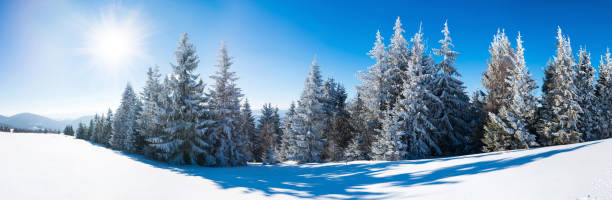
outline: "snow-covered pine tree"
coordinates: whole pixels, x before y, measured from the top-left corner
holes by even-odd
[[[75,138],[80,139],[85,139],[85,138],[87,134],[87,128],[85,124],[81,123],[80,124],[79,122],[78,127],[75,133]]]
[[[581,142],[581,133],[578,127],[579,116],[583,112],[577,101],[577,89],[575,84],[576,76],[576,64],[572,52],[569,39],[562,35],[561,28],[558,28],[557,37],[557,55],[549,62],[545,71],[545,75],[543,87],[543,97],[541,103],[542,106],[540,114],[538,136],[541,145],[555,145]]]
[[[92,141],[99,144],[104,144],[104,121],[105,117],[103,113],[102,115],[96,115],[95,120],[96,125],[95,126],[95,133],[92,137]]]
[[[65,135],[74,136],[74,134],[75,134],[73,129],[71,125],[67,125],[63,131],[64,136]]]
[[[346,149],[344,151],[344,159],[349,161],[354,160],[365,160],[369,159],[371,141],[376,138],[371,138],[371,136],[367,130],[368,126],[368,122],[366,121],[368,112],[366,107],[359,93],[358,93],[356,98],[349,103],[348,107],[349,121],[351,129],[350,136],[351,139],[348,144]]]
[[[322,99],[324,112],[326,116],[324,118],[326,130],[324,132],[323,138],[326,144],[325,159],[333,161],[341,160],[343,156],[343,149],[349,144],[351,128],[349,122],[349,117],[346,108],[346,101],[347,95],[343,85],[337,82],[332,78],[328,78],[323,84],[323,95]]]
[[[323,109],[322,96],[322,81],[319,66],[315,58],[312,63],[309,74],[304,83],[304,89],[300,98],[296,112],[296,116],[293,121],[292,129],[297,132],[295,135],[297,147],[294,159],[299,162],[318,162],[322,161],[324,150],[324,142],[322,136],[324,130],[326,130],[324,121],[325,113]]]
[[[221,47],[218,53],[218,64],[216,65],[219,69],[211,78],[215,80],[215,84],[210,92],[211,100],[211,106],[214,112],[215,128],[212,133],[217,139],[214,143],[215,150],[214,154],[217,159],[217,164],[221,166],[241,166],[246,165],[247,159],[243,151],[244,140],[246,137],[239,132],[240,120],[240,98],[243,96],[240,89],[236,85],[237,76],[235,72],[229,71],[232,64],[231,57],[228,55],[225,43],[223,41]]]
[[[397,99],[401,96],[403,90],[402,86],[404,82],[409,81],[405,74],[409,67],[409,63],[411,58],[411,53],[408,44],[407,40],[403,37],[404,29],[402,28],[402,24],[399,17],[396,20],[395,25],[393,29],[394,33],[391,39],[391,42],[389,46],[388,51],[389,64],[385,72],[385,76],[388,81],[386,88],[388,92],[385,98],[387,106],[387,110],[392,109],[396,103]]]
[[[486,110],[495,114],[497,114],[502,105],[506,104],[507,100],[510,98],[511,92],[507,89],[509,86],[506,80],[514,65],[515,52],[511,47],[508,39],[503,30],[501,32],[498,28],[497,34],[494,35],[493,40],[489,48],[489,51],[491,55],[487,63],[487,67],[486,71],[483,75],[482,84],[485,89],[487,94],[486,99]]]
[[[262,114],[258,121],[257,128],[258,135],[258,139],[260,142],[258,146],[258,153],[259,158],[256,160],[260,160],[265,163],[269,163],[275,161],[276,153],[276,148],[278,145],[277,141],[280,134],[279,129],[279,122],[277,116],[277,109],[273,108],[271,104],[263,104]]]
[[[454,154],[468,151],[465,145],[468,135],[471,131],[468,121],[470,112],[469,111],[470,107],[469,98],[465,93],[465,87],[460,79],[460,75],[454,65],[458,53],[452,50],[453,45],[447,23],[445,21],[443,31],[444,38],[438,42],[442,44],[440,49],[433,50],[435,54],[444,58],[437,66],[430,89],[441,101],[440,107],[436,107],[430,108],[435,115],[435,123],[438,131],[442,136],[440,143],[443,152],[447,154]]]
[[[158,153],[155,148],[149,145],[152,138],[156,138],[164,134],[164,123],[161,119],[162,112],[164,112],[162,101],[166,99],[162,91],[163,88],[160,82],[160,75],[158,65],[153,68],[149,67],[147,74],[147,79],[144,88],[140,95],[143,103],[142,110],[138,118],[137,122],[139,126],[139,131],[144,138],[145,144],[143,147],[143,155],[156,159],[155,153]]]
[[[595,70],[591,64],[591,56],[585,49],[581,48],[578,55],[579,59],[576,76],[575,83],[577,90],[577,102],[581,107],[583,112],[580,115],[578,123],[578,128],[583,135],[585,140],[593,140],[598,138],[599,132],[601,130],[600,119],[601,112],[599,107],[597,104],[598,100],[595,94],[594,78],[595,74]]]
[[[95,121],[98,116],[96,114],[93,120],[92,118],[89,123],[89,125],[87,130],[87,134],[85,140],[92,141],[92,138],[95,134],[96,126]]]
[[[502,104],[497,114],[490,111],[482,142],[484,143],[483,150],[485,152],[514,149],[519,149],[532,147],[538,145],[535,140],[535,136],[529,131],[532,125],[535,117],[535,99],[531,93],[536,87],[535,82],[531,77],[524,60],[524,49],[522,43],[520,32],[517,39],[517,47],[513,63],[513,67],[509,68],[507,80],[508,87],[506,90],[511,92],[508,102]]]
[[[297,160],[295,159],[297,152],[298,147],[297,144],[297,133],[293,126],[297,114],[295,110],[295,104],[296,103],[292,102],[288,111],[285,115],[281,123],[280,127],[282,131],[278,155],[280,161],[291,160]]]
[[[112,134],[112,130],[113,114],[111,109],[108,109],[106,117],[104,120],[103,133],[102,142],[100,143],[108,146],[110,146],[110,141]]]
[[[384,117],[383,113],[387,110],[392,107],[391,103],[395,101],[394,90],[393,79],[390,75],[397,76],[397,73],[390,73],[389,70],[394,71],[398,71],[394,68],[391,68],[389,56],[379,31],[377,31],[374,47],[369,52],[370,57],[376,61],[375,65],[370,66],[367,71],[360,71],[358,77],[360,80],[360,85],[356,88],[364,108],[363,115],[361,115],[359,120],[363,120],[366,124],[360,131],[367,135],[368,139],[364,141],[368,148],[372,145],[372,143],[382,128],[382,122]],[[352,117],[355,117],[353,113]]]
[[[109,142],[112,148],[118,150],[125,151],[129,153],[135,153],[137,150],[137,141],[138,133],[137,131],[138,127],[136,122],[138,109],[137,108],[138,104],[137,102],[138,100],[130,84],[128,83],[123,93],[121,103],[119,107],[113,120],[112,130],[112,134]]]
[[[612,132],[610,129],[612,126],[610,120],[612,117],[612,57],[608,48],[605,56],[602,56],[599,67],[599,77],[596,84],[596,98],[598,99],[597,104],[600,109],[599,119],[601,128],[599,132],[598,138],[608,138],[612,136]]]
[[[410,58],[402,93],[396,105],[383,124],[384,137],[378,138],[391,139],[401,139],[398,141],[384,141],[385,144],[395,144],[390,146],[394,148],[381,151],[392,155],[390,159],[420,158],[435,155],[441,155],[442,151],[438,145],[438,140],[442,138],[433,123],[433,114],[430,109],[439,105],[442,102],[430,91],[432,78],[435,68],[432,56],[425,55],[425,48],[423,44],[421,28],[411,40],[412,46],[410,54]]]
[[[214,157],[210,153],[211,144],[205,136],[213,121],[210,120],[208,105],[208,100],[204,94],[205,86],[203,82],[195,72],[199,62],[199,58],[195,53],[195,47],[189,40],[188,34],[184,33],[179,40],[177,49],[174,53],[177,64],[171,64],[173,71],[165,81],[166,88],[168,95],[166,101],[165,109],[162,119],[166,124],[164,125],[166,134],[163,134],[155,138],[149,138],[149,146],[154,148],[156,152],[160,152],[157,157],[162,160],[178,164],[189,164],[212,165],[216,164]]]
[[[256,161],[260,157],[256,156],[256,152],[257,147],[261,145],[260,141],[261,141],[259,137],[257,137],[257,133],[255,123],[255,119],[252,113],[248,99],[245,99],[241,112],[240,117],[240,123],[239,132],[243,135],[244,139],[243,151],[248,160],[252,161]]]

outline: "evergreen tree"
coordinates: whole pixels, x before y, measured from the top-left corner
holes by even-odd
[[[111,109],[110,108],[107,112],[106,118],[104,119],[103,134],[102,140],[102,144],[106,145],[110,145],[110,141],[112,134],[112,130],[113,114]]]
[[[66,135],[72,136],[74,135],[74,131],[71,125],[67,125],[63,131],[63,134]],[[5,131],[8,130],[9,130],[8,127],[7,127]]]
[[[507,103],[502,105],[497,114],[490,112],[483,140],[483,152],[503,150],[527,148],[538,145],[535,141],[535,135],[530,133],[530,129],[533,124],[535,112],[535,98],[531,95],[531,91],[536,88],[535,83],[527,69],[524,59],[524,50],[522,46],[522,42],[520,32],[517,41],[517,48],[513,62],[513,67],[510,68],[507,79],[508,89],[511,93]]]
[[[199,58],[195,53],[195,47],[189,40],[188,36],[185,32],[181,37],[176,50],[174,54],[176,58],[177,65],[172,64],[173,72],[165,81],[167,93],[165,109],[162,119],[165,123],[165,127],[164,131],[160,136],[148,139],[148,141],[155,152],[159,152],[156,157],[162,160],[178,164],[189,164],[212,165],[216,164],[215,160],[211,153],[210,149],[212,146],[209,139],[205,137],[208,130],[213,122],[210,120],[209,111],[207,106],[208,100],[204,95],[204,90],[205,86],[203,82],[195,72],[199,62]]]
[[[350,128],[351,134],[350,141],[347,147],[344,151],[344,158],[349,161],[354,160],[365,160],[369,159],[369,157],[371,142],[374,138],[371,137],[371,132],[367,132],[368,122],[366,121],[367,109],[359,93],[356,98],[349,104],[348,109],[349,119],[351,130]]]
[[[261,139],[262,138],[258,137],[255,125],[255,119],[252,113],[248,100],[246,98],[241,111],[240,118],[240,125],[239,132],[244,136],[244,140],[243,151],[248,160],[254,161],[261,157],[256,153],[259,146],[261,146]]]
[[[482,84],[487,93],[486,100],[486,110],[495,114],[497,114],[502,105],[505,105],[508,99],[510,99],[511,93],[507,88],[509,88],[509,84],[507,81],[510,71],[512,71],[514,67],[515,52],[511,47],[508,39],[503,30],[501,32],[498,30],[494,37],[489,49],[491,55],[487,63],[487,67],[486,71],[483,75]]]
[[[78,127],[76,131],[75,136],[78,139],[85,139],[85,138],[87,134],[87,128],[85,124],[81,123],[80,124],[79,122]]]
[[[576,64],[573,57],[569,39],[566,39],[563,35],[559,27],[557,37],[557,54],[545,69],[545,76],[543,88],[542,108],[540,116],[538,134],[541,145],[554,145],[581,142],[581,134],[578,129],[578,125],[579,117],[582,111],[577,101],[577,89],[575,84],[576,78]]]
[[[577,65],[576,82],[575,84],[577,89],[577,99],[578,105],[580,105],[583,111],[579,117],[578,126],[579,131],[582,133],[585,140],[593,140],[598,138],[599,132],[601,130],[600,121],[600,117],[601,113],[596,95],[594,83],[595,70],[591,64],[591,56],[586,50],[581,48],[578,55],[579,61]]]
[[[466,138],[471,131],[467,120],[469,117],[469,99],[465,92],[465,87],[460,79],[460,75],[454,65],[458,53],[452,50],[453,45],[446,21],[442,31],[444,38],[439,41],[442,45],[440,49],[434,50],[435,55],[443,56],[443,60],[437,65],[437,71],[434,75],[434,79],[431,85],[431,90],[441,102],[440,106],[431,108],[433,113],[435,113],[435,123],[439,132],[443,137],[441,143],[441,147],[445,152],[452,153],[467,152],[465,148]]]
[[[281,129],[283,133],[281,138],[278,155],[279,155],[279,160],[283,161],[286,160],[296,160],[298,150],[297,139],[297,132],[294,128],[295,121],[297,117],[296,109],[294,101],[292,102],[288,111],[285,115],[282,121],[281,125]]]
[[[259,118],[257,126],[257,136],[259,143],[257,152],[258,152],[257,156],[259,157],[262,162],[267,163],[275,162],[276,147],[279,145],[277,139],[280,135],[279,128],[279,121],[277,113],[279,109],[273,108],[271,104],[264,104],[262,111],[262,116]]]
[[[139,131],[143,137],[145,144],[143,147],[143,154],[149,157],[156,158],[155,154],[160,153],[153,146],[149,145],[152,139],[168,134],[164,132],[164,123],[162,120],[162,116],[164,111],[163,106],[163,100],[165,100],[165,95],[162,90],[164,89],[160,82],[161,75],[157,66],[154,68],[149,68],[147,74],[147,80],[143,89],[140,95],[143,103],[142,112],[141,111],[137,122],[140,129]]]
[[[324,150],[323,131],[326,130],[324,120],[325,114],[323,109],[322,96],[322,82],[319,67],[315,58],[312,63],[309,74],[304,83],[304,89],[300,98],[296,112],[296,116],[293,120],[292,130],[297,131],[295,135],[297,148],[294,152],[296,153],[294,159],[299,162],[318,162],[322,161]]]
[[[118,150],[125,151],[129,153],[137,153],[137,141],[138,133],[137,131],[138,127],[136,123],[138,109],[137,108],[138,104],[137,102],[138,100],[130,84],[128,83],[123,93],[121,103],[117,111],[112,123],[112,134],[109,142],[112,148]]]
[[[379,30],[377,31],[376,38],[373,49],[368,53],[372,59],[373,59],[377,62],[368,68],[368,71],[360,72],[358,77],[361,82],[357,89],[360,99],[363,104],[364,111],[358,120],[363,120],[367,125],[358,129],[368,135],[364,145],[371,146],[372,142],[375,138],[382,128],[382,122],[384,117],[383,113],[392,107],[398,92],[395,92],[395,86],[393,82],[393,76],[397,76],[398,73],[390,73],[393,72],[397,72],[397,69],[390,66],[390,59]]]
[[[610,120],[612,117],[612,58],[608,48],[605,57],[601,56],[601,61],[599,67],[599,77],[597,81],[596,88],[596,92],[597,104],[600,109],[599,113],[600,125],[600,129],[598,137],[602,139],[610,137],[612,135],[612,131],[608,129],[612,127]]]
[[[87,134],[86,138],[83,138],[86,140],[93,141],[92,138],[95,134],[96,124],[95,125],[95,120],[97,117],[97,115],[94,117],[95,118],[90,120],[89,125],[87,130]]]
[[[399,141],[381,141],[387,145],[388,149],[382,151],[372,149],[376,152],[385,152],[388,156],[382,156],[388,159],[395,160],[409,158],[420,158],[435,155],[441,155],[442,151],[438,145],[438,141],[442,138],[440,134],[433,123],[433,114],[430,109],[441,104],[440,99],[431,92],[430,87],[435,67],[431,56],[425,55],[425,48],[422,41],[422,33],[420,29],[411,40],[413,44],[410,54],[411,55],[406,73],[406,81],[403,85],[402,95],[394,109],[388,115],[383,125],[384,136],[378,139],[390,139]],[[380,154],[376,157],[380,158]]]
[[[215,82],[214,89],[210,92],[211,100],[211,105],[214,111],[214,117],[216,128],[212,131],[215,138],[214,144],[215,150],[214,154],[217,159],[217,164],[221,166],[241,166],[246,165],[247,158],[243,151],[244,140],[246,136],[239,132],[240,120],[240,98],[243,96],[240,89],[236,85],[237,76],[235,72],[229,71],[232,62],[229,56],[224,42],[223,42],[218,54],[219,60],[217,66],[220,69],[211,77]]]

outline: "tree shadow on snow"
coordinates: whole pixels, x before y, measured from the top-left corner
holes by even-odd
[[[406,187],[418,185],[451,184],[458,183],[454,181],[448,181],[444,179],[466,175],[471,175],[502,170],[522,165],[558,154],[579,149],[600,142],[592,142],[570,147],[563,147],[559,149],[552,149],[533,154],[496,159],[485,159],[489,156],[493,157],[506,152],[501,152],[453,157],[430,159],[389,162],[366,162],[289,165],[279,165],[265,166],[254,164],[245,167],[223,168],[213,168],[194,166],[176,166],[150,160],[136,155],[124,154],[135,160],[160,168],[191,176],[196,176],[211,180],[224,189],[240,187],[247,188],[248,192],[259,191],[263,192],[267,195],[282,194],[306,198],[352,199],[366,196],[376,198],[384,198],[390,195],[383,192],[375,192],[366,190],[365,186],[378,184],[382,187]],[[453,161],[466,158],[484,158],[485,160],[476,162],[470,161],[458,161],[457,164],[444,163],[445,167],[422,171],[415,171],[413,166],[427,163]]]

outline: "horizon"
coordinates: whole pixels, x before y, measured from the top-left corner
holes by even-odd
[[[504,29],[515,47],[515,39],[519,30],[523,38],[527,65],[540,87],[546,62],[555,54],[555,38],[557,25],[572,39],[572,47],[576,55],[580,46],[586,46],[591,53],[593,66],[599,66],[599,57],[612,42],[606,34],[612,31],[606,22],[612,15],[604,9],[610,7],[610,2],[563,2],[550,5],[545,2],[530,3],[522,2],[494,2],[484,5],[473,2],[445,2],[446,6],[439,6],[440,3],[408,2],[387,2],[383,4],[361,1],[352,3],[319,1],[280,3],[268,1],[195,2],[130,1],[78,2],[74,1],[20,1],[1,3],[0,40],[4,45],[0,50],[0,88],[5,98],[0,99],[0,115],[9,117],[19,113],[32,113],[55,119],[72,119],[106,112],[109,107],[114,112],[119,104],[121,93],[129,81],[138,93],[144,84],[147,67],[159,65],[162,75],[170,72],[169,63],[175,63],[173,53],[181,33],[187,32],[196,47],[200,62],[197,71],[209,88],[213,83],[208,77],[215,71],[216,53],[222,41],[226,41],[230,57],[234,58],[232,68],[239,77],[238,84],[255,111],[268,102],[282,110],[299,97],[312,60],[316,55],[324,77],[333,77],[344,84],[351,98],[355,96],[355,87],[360,81],[354,76],[374,63],[366,53],[372,48],[377,30],[381,31],[387,46],[393,32],[392,28],[397,17],[401,18],[406,38],[411,38],[421,23],[429,52],[439,47],[438,40],[442,38],[441,30],[444,22],[448,21],[455,51],[459,51],[456,66],[469,93],[481,88],[480,79],[487,66],[489,44],[498,29]],[[573,10],[572,15],[565,15],[561,10]],[[116,46],[126,47],[117,53]]]

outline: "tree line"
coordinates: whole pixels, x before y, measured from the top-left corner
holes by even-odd
[[[366,70],[358,73],[357,97],[349,99],[343,85],[332,78],[323,78],[316,57],[312,63],[301,95],[281,120],[278,108],[265,103],[260,117],[256,119],[247,100],[236,83],[238,76],[231,69],[232,61],[223,42],[218,53],[217,71],[211,77],[214,83],[208,88],[196,71],[200,60],[187,34],[183,34],[174,53],[176,64],[171,64],[172,72],[162,77],[157,66],[148,70],[146,84],[138,95],[128,83],[123,93],[121,103],[114,115],[110,109],[106,115],[97,116],[87,125],[81,123],[75,132],[69,125],[63,133],[105,145],[117,150],[144,155],[152,159],[175,164],[194,164],[208,166],[243,166],[250,161],[271,164],[288,160],[300,163],[349,160],[400,160],[507,150],[574,143],[610,137],[610,122],[612,99],[611,55],[608,51],[602,58],[599,67],[599,78],[595,80],[596,71],[590,61],[590,52],[581,48],[575,60],[569,40],[558,28],[556,54],[546,67],[541,97],[532,94],[538,87],[526,65],[522,37],[519,33],[513,46],[503,30],[498,30],[489,47],[490,58],[482,78],[483,91],[479,90],[469,97],[455,65],[459,53],[455,51],[448,25],[444,23],[439,48],[429,49],[425,45],[421,28],[409,39],[405,38],[401,22],[398,17],[388,46],[378,30],[372,50],[368,53],[375,63]],[[434,56],[443,58],[437,62]]]

